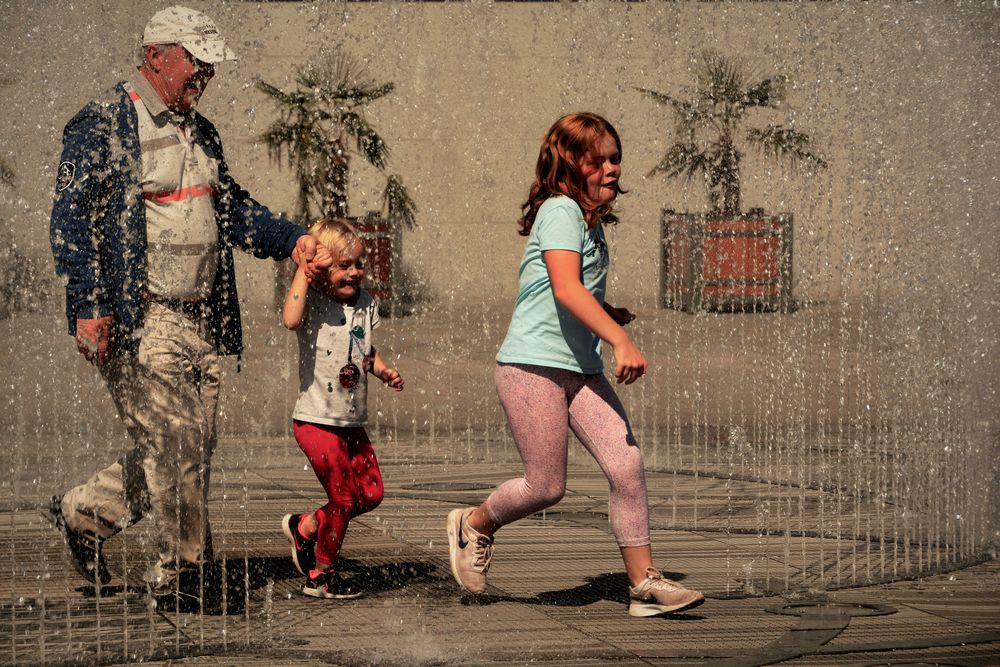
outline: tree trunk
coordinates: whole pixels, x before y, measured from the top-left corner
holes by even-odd
[[[739,216],[742,207],[740,185],[740,165],[741,155],[731,143],[723,155],[722,168],[720,172],[722,191],[722,204],[721,208],[724,215],[729,216]]]

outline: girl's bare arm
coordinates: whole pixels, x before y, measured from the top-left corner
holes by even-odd
[[[585,326],[613,349],[615,361],[615,377],[619,383],[631,384],[646,372],[647,361],[625,331],[609,314],[580,281],[581,257],[577,252],[565,250],[547,250],[543,255],[556,301],[565,308]]]

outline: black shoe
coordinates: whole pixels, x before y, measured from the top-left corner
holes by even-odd
[[[55,527],[62,535],[70,551],[72,564],[78,573],[88,581],[97,585],[108,585],[112,578],[100,549],[100,542],[69,529],[62,511],[62,496],[52,496],[48,504],[40,508],[41,515]]]
[[[324,599],[352,599],[362,597],[362,592],[349,581],[340,577],[335,571],[320,572],[314,577],[308,576],[302,590],[303,595]]]
[[[222,600],[221,589],[209,576],[202,577],[197,570],[183,570],[178,575],[177,579],[168,586],[154,586],[151,582],[146,583],[148,596],[153,602],[157,611],[165,612],[195,613],[202,612],[208,614],[220,613]]]
[[[209,614],[217,613],[220,601],[207,599],[182,591],[174,590],[159,592],[147,585],[147,593],[152,601],[156,610],[165,613],[197,613],[202,611]]]
[[[310,571],[315,568],[316,562],[315,552],[316,540],[304,538],[298,530],[303,514],[286,514],[282,520],[282,529],[291,546],[291,557],[294,564],[299,573],[308,576]]]

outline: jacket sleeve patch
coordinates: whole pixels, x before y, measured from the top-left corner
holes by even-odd
[[[74,163],[69,161],[64,161],[59,164],[57,172],[57,191],[64,191],[72,184],[75,176],[76,167]]]

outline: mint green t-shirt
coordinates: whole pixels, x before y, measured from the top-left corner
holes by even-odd
[[[496,358],[499,362],[528,364],[565,369],[587,374],[603,373],[600,339],[555,300],[542,254],[548,250],[568,250],[581,253],[581,283],[603,305],[609,261],[607,247],[601,223],[588,231],[580,206],[569,197],[559,196],[546,200],[538,210],[519,269],[519,291],[508,332]]]

